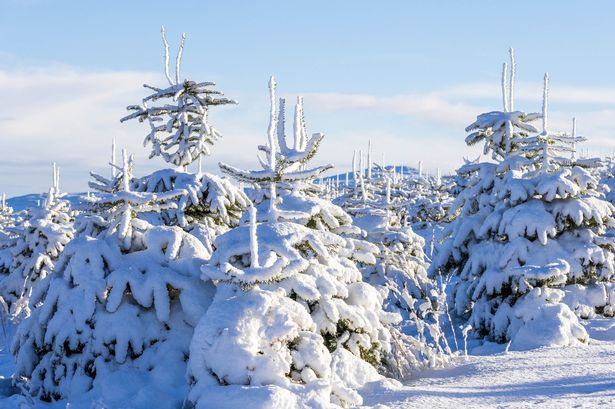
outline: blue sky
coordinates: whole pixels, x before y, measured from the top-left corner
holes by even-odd
[[[540,109],[541,81],[544,71],[551,72],[551,124],[566,130],[573,115],[577,115],[579,132],[590,139],[585,148],[592,154],[610,153],[615,147],[615,49],[614,3],[607,1],[430,1],[177,1],[107,1],[103,2],[23,0],[0,0],[0,153],[0,190],[13,195],[47,190],[52,160],[60,163],[65,190],[85,190],[89,169],[104,172],[111,138],[137,155],[137,174],[163,166],[159,161],[147,159],[147,150],[140,145],[147,130],[138,124],[119,124],[126,105],[138,102],[145,94],[141,83],[164,84],[159,26],[165,24],[171,44],[175,46],[183,30],[188,36],[182,71],[189,79],[217,81],[219,88],[241,105],[211,112],[211,120],[225,136],[207,160],[206,170],[215,171],[218,160],[245,167],[256,167],[255,146],[264,140],[267,126],[267,79],[275,73],[282,96],[304,95],[308,132],[322,131],[327,135],[317,162],[333,162],[340,170],[348,169],[353,149],[365,148],[371,137],[377,159],[384,152],[388,161],[413,164],[422,159],[427,170],[453,171],[465,157],[476,157],[481,149],[465,147],[463,128],[481,112],[500,108],[499,76],[509,45],[516,48],[518,69],[517,108],[532,111]]]

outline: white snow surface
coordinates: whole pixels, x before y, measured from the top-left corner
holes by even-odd
[[[451,368],[424,371],[419,378],[398,389],[385,390],[376,388],[361,390],[365,406],[381,409],[414,408],[608,408],[615,407],[615,374],[613,367],[615,356],[615,321],[607,319],[589,321],[587,329],[593,339],[589,344],[569,347],[544,348],[527,351],[506,351],[506,345],[489,343],[476,347],[468,357],[459,357]]]
[[[615,360],[615,319],[595,319],[583,322],[591,338],[590,344],[569,347],[543,348],[526,351],[506,351],[506,345],[490,343],[478,344],[475,340],[468,357],[461,356],[455,359],[451,367],[443,369],[425,370],[402,386],[394,382],[375,381],[359,390],[364,402],[363,408],[385,409],[432,408],[615,408],[615,372],[612,367]],[[147,409],[164,407],[164,401],[173,395],[173,387],[163,391],[156,388],[157,382],[128,369],[118,374],[116,382],[95,386],[93,390],[69,402],[64,400],[53,403],[26,400],[11,388],[10,377],[13,368],[12,357],[4,347],[0,353],[0,409],[116,409]],[[215,388],[217,393],[210,394],[211,408],[252,408],[251,402],[258,401],[249,387],[234,386],[226,388]],[[269,394],[279,403],[286,401],[291,409],[293,401],[274,386],[259,390],[264,394]],[[0,334],[0,345],[7,345],[1,339],[5,336]],[[185,393],[182,387],[177,393]]]

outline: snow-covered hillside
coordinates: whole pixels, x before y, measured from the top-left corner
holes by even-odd
[[[18,196],[7,199],[7,204],[12,207],[15,212],[23,211],[30,207],[36,207],[41,205],[45,200],[45,194],[30,194],[26,195]],[[87,196],[87,193],[73,193],[71,194],[67,194],[64,198],[70,202],[71,206],[75,206],[79,204],[82,197]]]

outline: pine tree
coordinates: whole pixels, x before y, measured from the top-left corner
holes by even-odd
[[[448,215],[450,207],[454,199],[452,180],[448,178],[437,177],[422,179],[413,183],[412,194],[406,209],[407,218],[407,222],[412,225],[415,231],[431,231],[436,230],[442,225],[451,221]]]
[[[503,111],[493,111],[479,115],[476,120],[466,128],[466,132],[472,132],[466,138],[466,143],[470,146],[480,142],[484,142],[484,154],[491,153],[493,159],[500,160],[504,158],[511,152],[516,150],[518,141],[527,136],[539,131],[530,123],[540,117],[540,113],[527,113],[514,110],[514,84],[516,69],[513,49],[511,47],[510,52],[511,67],[509,73],[505,62],[503,66],[502,78]]]
[[[299,96],[295,109],[295,119],[293,129],[293,146],[288,145],[285,127],[285,100],[281,98],[279,110],[276,115],[275,92],[276,84],[273,76],[270,81],[271,100],[270,123],[268,131],[268,145],[258,145],[258,150],[265,154],[265,158],[258,157],[262,170],[254,171],[243,170],[220,162],[221,170],[238,181],[255,185],[269,192],[270,196],[268,198],[273,210],[277,202],[277,192],[280,191],[282,195],[296,191],[306,191],[310,193],[316,193],[322,190],[310,182],[323,173],[332,168],[332,164],[306,169],[306,165],[315,155],[324,136],[322,133],[314,133],[308,140],[303,109],[303,100]]]
[[[4,193],[0,198],[0,251],[8,246],[10,242],[10,239],[15,235],[11,231],[15,224],[15,215],[12,207],[9,206]],[[5,264],[0,257],[0,263]]]
[[[170,226],[178,226],[201,240],[210,253],[211,252],[214,238],[233,227],[239,225],[241,214],[248,206],[250,201],[244,192],[229,180],[209,173],[190,173],[168,169],[163,169],[141,178],[134,179],[131,185],[134,190],[147,193],[166,194],[177,194],[176,206],[156,213],[150,213],[148,217],[152,223]]]
[[[579,311],[572,301],[581,291],[575,284],[585,287],[596,281],[611,281],[614,273],[613,238],[605,233],[614,224],[613,215],[615,208],[606,201],[598,190],[598,181],[582,163],[571,158],[572,146],[585,138],[552,132],[548,129],[547,102],[547,76],[545,76],[545,91],[543,103],[543,130],[531,136],[517,138],[513,141],[515,148],[499,163],[467,163],[457,173],[464,187],[455,204],[460,213],[448,232],[448,238],[439,253],[434,268],[457,275],[458,279],[452,294],[454,311],[467,320],[469,326],[479,334],[499,342],[511,341],[516,348],[527,348],[542,345],[564,345],[587,341],[588,336],[571,309]]]
[[[30,317],[21,323],[13,342],[12,351],[17,357],[16,379],[25,384],[31,394],[45,400],[53,400],[76,395],[92,388],[93,384],[112,380],[117,370],[150,372],[152,379],[163,379],[171,384],[156,384],[157,392],[187,387],[183,379],[193,327],[204,312],[213,295],[213,286],[200,280],[199,265],[205,261],[208,252],[197,239],[177,227],[153,226],[138,215],[174,206],[173,197],[130,191],[132,163],[124,152],[121,176],[122,186],[91,203],[91,210],[103,224],[102,228],[83,231],[67,245],[53,271],[34,291],[31,303],[37,306]],[[180,403],[169,401],[165,405],[175,407]]]
[[[397,358],[409,360],[404,365],[397,364],[396,375],[404,377],[418,368],[441,365],[447,360],[446,356],[450,351],[440,325],[440,315],[443,310],[444,296],[434,281],[428,277],[426,258],[424,251],[425,241],[406,224],[406,210],[411,202],[416,181],[409,178],[398,178],[392,170],[387,170],[381,166],[376,166],[370,179],[363,180],[363,191],[370,192],[365,200],[351,192],[337,200],[353,218],[353,223],[365,232],[366,240],[380,248],[375,263],[359,263],[365,280],[380,290],[385,296],[384,306],[388,311],[400,313],[403,319],[401,327],[407,336],[402,339],[409,344]],[[361,165],[358,172],[363,173]]]
[[[0,276],[5,276],[9,274],[9,269],[12,263],[13,258],[11,252],[11,248],[15,238],[15,234],[13,230],[15,223],[13,209],[8,204],[6,200],[6,195],[3,193],[0,202]],[[8,306],[5,301],[2,305],[4,311],[8,316],[9,310]]]
[[[181,62],[186,34],[183,34],[176,59],[175,78],[171,77],[169,67],[169,47],[163,26],[161,31],[165,52],[165,73],[169,86],[165,88],[160,88],[147,85],[143,86],[155,92],[143,99],[141,105],[131,105],[126,108],[134,112],[121,119],[122,122],[132,119],[137,119],[141,122],[148,121],[150,128],[150,133],[145,137],[144,144],[153,146],[149,157],[161,156],[165,161],[183,169],[198,159],[202,155],[210,154],[209,146],[214,144],[222,135],[208,122],[209,106],[236,104],[235,100],[225,98],[221,92],[210,88],[216,84],[212,82],[197,82],[189,80],[181,80]],[[151,106],[160,100],[167,102]]]
[[[275,80],[270,81],[271,106],[268,145],[259,147],[266,157],[260,161],[264,170],[246,171],[221,163],[222,170],[243,181],[256,184],[269,192],[255,211],[251,213],[250,224],[235,228],[217,238],[211,260],[202,268],[204,276],[220,283],[213,303],[197,327],[191,346],[190,375],[195,381],[190,399],[199,407],[206,407],[208,395],[219,385],[235,385],[270,386],[264,389],[271,403],[276,394],[290,394],[296,407],[329,407],[331,403],[360,404],[360,396],[347,386],[348,379],[340,379],[339,366],[362,370],[366,377],[379,378],[373,367],[383,367],[391,350],[391,337],[387,325],[398,320],[398,315],[382,310],[383,297],[375,288],[364,282],[355,261],[375,261],[376,247],[360,240],[339,236],[339,230],[352,229],[351,219],[342,209],[315,196],[312,180],[330,166],[308,168],[308,162],[316,153],[323,134],[315,134],[308,140],[304,131],[301,99],[298,103],[295,125],[295,141],[292,149],[287,143],[282,126],[283,111],[276,113]]]
[[[7,239],[10,234],[7,230],[14,226],[14,221],[13,210],[8,204],[6,198],[6,194],[2,194],[0,201],[0,241]]]
[[[169,48],[163,28],[162,35],[165,52],[165,73],[170,86],[166,88],[158,88],[147,85],[154,93],[144,98],[141,105],[127,107],[133,113],[121,119],[122,122],[132,119],[137,119],[141,122],[147,121],[151,127],[144,143],[152,146],[150,157],[160,156],[167,162],[176,166],[176,169],[163,169],[131,181],[131,189],[135,191],[160,194],[177,193],[177,207],[147,216],[152,223],[180,227],[199,238],[211,253],[213,241],[217,235],[238,224],[240,215],[248,205],[249,201],[243,192],[227,180],[201,171],[201,161],[203,156],[210,154],[210,148],[222,135],[208,122],[209,106],[236,104],[236,101],[225,98],[221,92],[210,88],[215,83],[209,82],[181,81],[180,68],[185,38],[183,34],[177,57],[175,79],[169,73]],[[198,160],[200,170],[196,174],[187,172],[188,165]],[[158,105],[149,106],[159,101],[166,101]],[[108,181],[102,180],[103,185]]]
[[[52,273],[55,264],[67,244],[74,237],[73,220],[73,213],[67,200],[63,199],[64,195],[59,191],[59,170],[54,163],[53,170],[53,184],[41,207],[30,207],[19,225],[12,229],[14,236],[4,251],[10,255],[10,263],[6,264],[4,269],[7,273],[0,281],[0,295],[12,318],[23,318],[28,316],[31,310],[30,299],[32,292],[42,279]]]

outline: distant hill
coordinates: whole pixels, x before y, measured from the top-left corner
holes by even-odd
[[[16,211],[26,210],[29,207],[37,206],[38,202],[42,203],[45,197],[44,194],[26,194],[28,195],[19,196],[7,199],[8,204]],[[418,177],[418,170],[412,167],[403,165],[395,165],[396,173],[408,176]],[[73,206],[79,204],[80,198],[87,195],[86,193],[72,193],[66,195],[66,198]],[[336,174],[316,179],[316,183],[321,183],[334,182],[338,177]],[[347,173],[339,173],[339,181],[343,184]],[[348,181],[353,181],[353,176],[351,171],[348,171]],[[387,166],[387,169],[391,170],[391,166]]]
[[[331,175],[316,179],[316,183],[328,183],[329,181],[334,182],[339,178],[339,182],[343,184],[348,176],[348,182],[353,181],[354,177],[351,170],[347,172]],[[411,176],[414,178],[418,178],[419,173],[416,168],[404,165],[396,165],[395,169],[398,174],[402,174],[407,177]],[[392,170],[392,165],[387,165],[386,167],[388,171]],[[376,168],[374,168],[373,172],[376,172]],[[426,176],[425,171],[422,176]],[[363,172],[367,172],[366,168]]]
[[[43,202],[45,198],[45,194],[26,194],[28,195],[19,196],[7,199],[8,205],[12,207],[15,211],[19,211],[24,210],[30,207],[37,206],[38,204]],[[73,205],[77,205],[80,201],[80,197],[86,196],[86,193],[75,193],[73,194],[68,194],[64,197]]]

